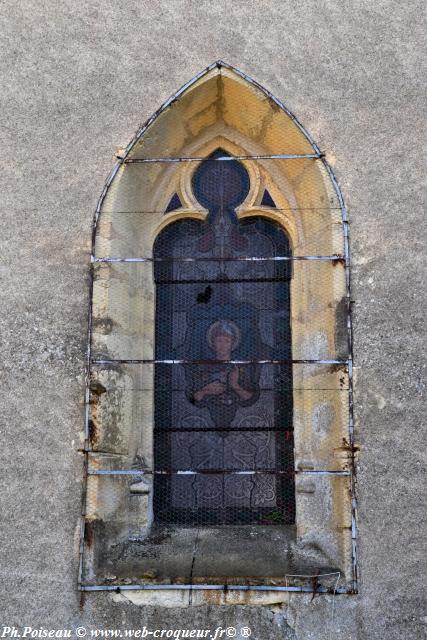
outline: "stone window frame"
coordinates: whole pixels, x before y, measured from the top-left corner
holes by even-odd
[[[250,176],[251,189],[245,201],[236,211],[239,218],[257,215],[279,222],[288,234],[296,254],[291,300],[293,321],[292,340],[301,356],[306,348],[310,357],[314,335],[321,335],[323,327],[328,326],[327,343],[339,344],[337,350],[346,350],[346,359],[319,358],[318,363],[326,372],[318,376],[313,358],[299,358],[301,370],[294,375],[294,387],[303,389],[306,377],[315,378],[318,389],[328,385],[343,386],[347,396],[346,407],[333,407],[339,415],[328,443],[319,469],[312,468],[313,434],[307,435],[316,420],[318,430],[326,419],[322,406],[313,409],[307,394],[297,398],[294,392],[297,519],[298,536],[317,544],[315,528],[310,522],[310,512],[319,512],[316,517],[322,519],[325,508],[333,511],[334,526],[346,532],[335,547],[341,545],[346,567],[341,563],[345,586],[323,583],[313,575],[287,577],[285,583],[239,584],[227,582],[228,589],[258,591],[357,592],[356,513],[354,470],[354,439],[352,409],[352,383],[350,277],[347,210],[334,173],[316,144],[287,108],[256,82],[230,65],[218,61],[199,74],[161,107],[139,131],[118,160],[104,187],[96,209],[93,228],[91,307],[89,317],[85,430],[85,505],[81,523],[79,586],[82,591],[157,589],[219,589],[220,584],[166,584],[147,573],[144,581],[129,585],[124,578],[112,584],[106,577],[100,585],[94,570],[97,545],[104,534],[100,522],[119,511],[130,531],[137,537],[141,521],[130,502],[146,500],[145,521],[150,519],[150,489],[141,469],[141,434],[132,433],[130,429],[136,413],[152,425],[152,403],[135,409],[125,398],[127,389],[121,395],[122,416],[118,439],[125,442],[125,451],[111,436],[110,430],[111,410],[102,404],[109,381],[119,388],[121,383],[129,384],[128,373],[119,374],[107,364],[101,375],[93,377],[95,363],[93,354],[98,348],[98,363],[108,362],[115,337],[110,325],[114,320],[114,287],[119,301],[125,295],[118,278],[111,275],[124,267],[146,266],[131,256],[124,259],[110,252],[112,246],[120,247],[121,239],[113,239],[112,230],[118,222],[107,217],[112,203],[120,202],[120,192],[129,193],[129,183],[126,176],[138,167],[153,169],[156,165],[149,156],[140,162],[138,146],[145,135],[182,95],[207,81],[215,74],[222,74],[263,95],[285,115],[307,144],[304,154],[291,154],[275,159],[276,164],[298,155],[312,158],[317,164],[317,176],[309,176],[323,191],[329,209],[339,210],[342,238],[329,237],[325,243],[330,247],[343,249],[328,252],[335,266],[330,272],[329,292],[330,312],[319,299],[317,319],[306,319],[309,308],[314,306],[314,276],[306,275],[312,264],[324,266],[321,262],[298,260],[298,248],[304,248],[304,226],[314,222],[294,214],[298,209],[294,196],[294,185],[286,181],[280,171],[271,169],[271,158],[265,158],[248,148],[248,142],[235,132],[229,137],[224,131],[208,132],[204,140],[197,136],[185,148],[185,158],[203,158],[219,148],[241,159]],[[149,256],[156,236],[166,225],[179,219],[203,219],[207,213],[196,201],[191,189],[192,162],[159,162],[162,174],[150,201],[156,203],[141,241],[146,245],[138,247],[139,255]],[[142,293],[147,309],[142,328],[140,359],[152,360],[154,283],[147,269],[132,282],[131,287]],[[332,505],[303,506],[322,483],[331,484]],[[163,215],[174,192],[179,193],[182,208]],[[146,458],[151,445],[149,427],[144,435],[142,466],[151,464]],[[259,204],[265,187],[280,207],[274,208]],[[132,464],[118,469],[117,456],[127,455],[131,449],[134,453]],[[120,488],[103,489],[113,477],[123,483]],[[347,334],[338,336],[337,317],[344,321]],[[129,504],[123,505],[123,485],[132,497]],[[326,526],[326,539],[334,536]],[[305,415],[313,416],[309,425],[305,421]],[[344,367],[331,372],[326,369],[340,366]],[[134,309],[130,314],[139,314],[141,309]],[[125,195],[124,200],[128,203],[133,199]],[[144,395],[153,395],[147,387]],[[331,461],[337,468],[329,469]],[[136,379],[130,381],[133,389]]]

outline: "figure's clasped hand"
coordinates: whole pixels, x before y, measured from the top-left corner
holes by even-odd
[[[239,371],[237,367],[233,367],[233,368],[229,376],[229,382],[232,389],[237,392],[240,388],[239,381]]]
[[[213,381],[194,393],[194,401],[199,402],[207,396],[211,395],[216,396],[222,395],[225,391],[225,385],[218,381]]]
[[[251,399],[253,392],[244,388],[239,382],[239,367],[234,367],[229,375],[229,383],[234,392],[239,396],[240,400],[245,401],[245,402]]]
[[[214,381],[205,386],[203,390],[205,393],[205,395],[220,395],[224,393],[225,391],[225,386],[222,382]]]

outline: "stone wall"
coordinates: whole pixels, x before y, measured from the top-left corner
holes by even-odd
[[[342,638],[409,640],[423,637],[425,619],[422,486],[423,456],[421,445],[423,376],[422,355],[422,266],[421,257],[422,183],[421,139],[424,98],[422,90],[422,3],[398,6],[391,2],[325,3],[261,2],[133,2],[23,2],[5,4],[2,13],[2,80],[3,150],[1,180],[2,206],[2,362],[3,466],[1,571],[4,588],[1,602],[2,623],[9,626],[127,628],[251,626],[253,639],[292,638],[299,640]],[[125,604],[120,594],[88,594],[82,599],[76,588],[82,470],[81,444],[91,219],[116,148],[126,145],[136,129],[173,91],[218,57],[242,69],[272,91],[301,121],[333,163],[350,211],[353,266],[357,440],[362,444],[358,475],[360,596],[291,596],[279,607],[272,601],[268,607],[222,607],[219,598],[207,606],[179,609]]]

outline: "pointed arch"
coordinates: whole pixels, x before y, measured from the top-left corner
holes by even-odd
[[[282,230],[290,244],[290,255],[274,256],[289,262],[292,338],[290,362],[292,366],[295,446],[295,467],[291,477],[295,484],[297,545],[294,528],[281,531],[283,545],[293,551],[256,573],[267,585],[279,565],[281,575],[291,572],[291,556],[300,572],[321,568],[343,571],[350,588],[355,589],[355,546],[349,531],[355,516],[351,509],[352,469],[346,446],[352,451],[351,388],[351,332],[349,320],[349,263],[347,215],[336,179],[316,144],[288,109],[258,83],[230,65],[220,61],[209,66],[175,94],[141,127],[121,155],[106,183],[95,211],[93,238],[93,284],[89,334],[86,430],[89,474],[87,527],[96,529],[99,554],[118,543],[129,547],[131,538],[149,541],[153,531],[153,479],[157,471],[152,440],[157,405],[155,366],[173,367],[180,364],[173,354],[158,361],[155,348],[156,299],[153,271],[157,258],[153,250],[157,239],[179,222],[207,223],[211,214],[208,202],[197,196],[193,177],[209,156],[221,149],[212,161],[224,164],[238,161],[248,175],[248,188],[233,210],[239,224],[259,219]],[[185,561],[174,565],[171,557],[162,576],[154,557],[145,562],[160,580],[187,577]],[[115,576],[128,577],[129,567],[118,559],[96,560],[88,553],[99,582],[113,561]],[[231,577],[246,576],[240,555],[230,572]],[[218,559],[218,566],[208,577],[216,583],[225,571]],[[231,542],[226,533],[219,534],[222,544]],[[266,552],[270,543],[266,532]]]

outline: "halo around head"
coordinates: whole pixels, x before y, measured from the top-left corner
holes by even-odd
[[[220,335],[232,337],[233,341],[232,350],[236,349],[240,342],[241,338],[241,333],[239,328],[233,321],[229,320],[222,319],[218,320],[211,324],[207,331],[207,341],[212,350],[214,347],[214,341],[216,337]]]

